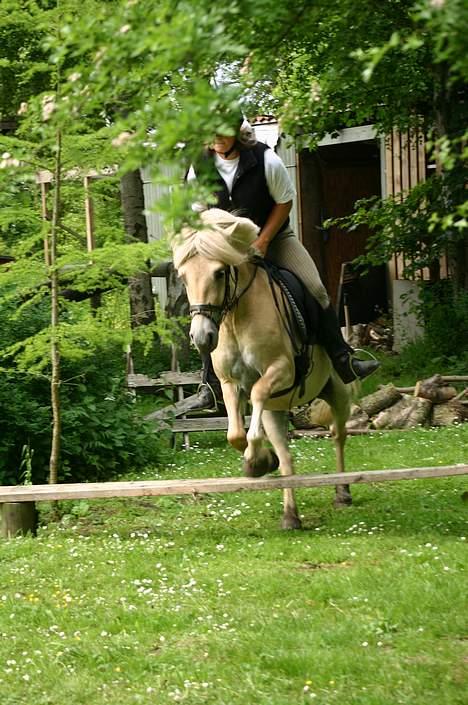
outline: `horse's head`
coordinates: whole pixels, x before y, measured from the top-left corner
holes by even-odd
[[[230,281],[236,268],[247,260],[251,246],[257,235],[259,228],[249,219],[239,217],[219,209],[210,209],[201,214],[203,227],[199,230],[185,228],[173,244],[173,254],[174,264],[186,288],[192,319],[190,334],[192,341],[202,356],[207,355],[217,347],[219,326],[230,299]]]

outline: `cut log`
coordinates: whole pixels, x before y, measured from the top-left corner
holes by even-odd
[[[432,406],[432,402],[427,399],[417,397],[413,398],[411,406],[405,422],[401,428],[408,428],[425,425],[428,421],[431,413]]]
[[[26,535],[27,533],[36,534],[37,526],[37,514],[36,507],[34,502],[6,502],[0,505],[1,538],[9,538]]]
[[[451,401],[444,404],[435,404],[432,411],[432,419],[431,424],[434,426],[447,426],[458,423],[461,423],[468,420],[468,410],[465,405],[457,401]]]
[[[308,405],[302,407],[298,407],[291,412],[291,421],[294,427],[300,429],[309,429],[317,427],[327,428],[331,424],[332,420],[331,411],[329,405],[324,401],[320,399],[316,399]]]
[[[412,397],[409,395],[404,395],[396,404],[377,415],[372,421],[372,426],[377,429],[392,428],[408,428],[425,424],[429,417],[432,406],[432,404],[429,400]]]
[[[364,412],[370,417],[393,405],[401,399],[401,394],[392,383],[383,386],[375,392],[363,398],[359,401],[359,405]]]
[[[432,377],[425,380],[421,380],[416,383],[414,394],[415,397],[419,397],[427,399],[434,403],[442,403],[454,398],[457,394],[457,390],[453,387],[446,385],[442,376],[437,374]]]
[[[351,409],[351,414],[349,419],[346,424],[346,428],[348,431],[355,430],[364,430],[368,429],[369,425],[369,418],[367,414],[357,405],[353,405]]]

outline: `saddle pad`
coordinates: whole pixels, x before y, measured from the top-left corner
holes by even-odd
[[[285,291],[289,294],[288,298],[290,302],[294,302],[295,306],[291,306],[291,311],[295,318],[299,330],[301,331],[303,338],[302,342],[308,345],[314,345],[317,341],[317,334],[319,318],[319,305],[316,300],[295,274],[286,269],[278,267],[272,263],[261,258],[258,258],[257,264],[267,272],[268,276],[280,286]]]

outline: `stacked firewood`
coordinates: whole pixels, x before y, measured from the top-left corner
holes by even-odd
[[[383,385],[375,392],[362,398],[353,406],[347,427],[350,431],[363,432],[368,430],[401,429],[427,425],[436,426],[445,426],[468,421],[468,389],[458,390],[454,385],[460,383],[467,385],[468,376],[442,376],[438,374],[428,379],[418,381],[414,387],[400,388],[392,384]],[[291,419],[293,426],[297,429],[308,429],[326,427],[330,421],[327,406],[320,400],[316,400],[309,405],[292,410]]]

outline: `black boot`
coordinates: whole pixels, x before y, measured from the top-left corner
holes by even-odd
[[[334,368],[344,383],[349,383],[357,379],[363,379],[375,371],[381,364],[376,360],[360,360],[354,356],[354,349],[344,340],[336,313],[331,304],[326,310],[320,308],[319,320],[318,341],[325,349],[330,358]]]
[[[223,406],[223,400],[221,386],[212,366],[211,357],[209,356],[204,359],[203,364],[202,380],[206,380],[201,383],[196,394],[193,398],[190,406],[189,411],[196,410],[217,411],[220,405]]]
[[[217,405],[215,397],[208,384],[202,383],[199,387],[196,395],[190,398],[190,405],[187,409],[188,412],[200,410],[215,410]]]

